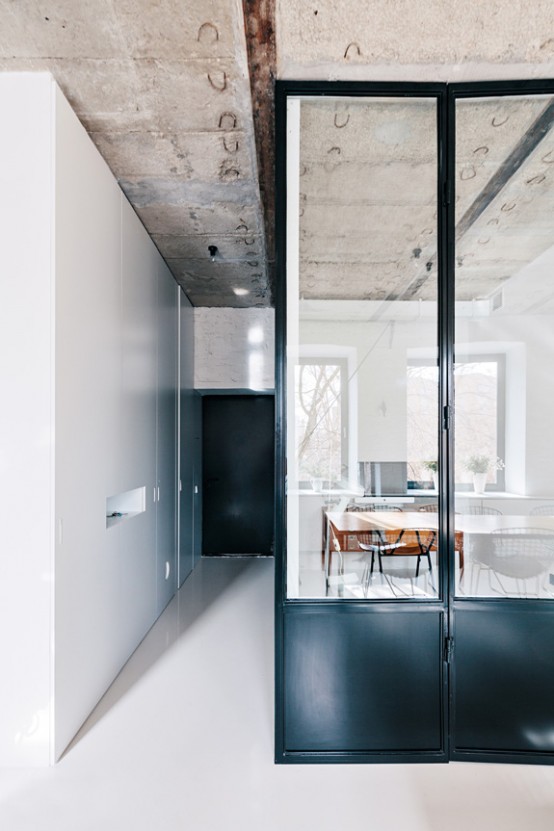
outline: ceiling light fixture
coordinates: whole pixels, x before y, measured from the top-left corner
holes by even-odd
[[[242,288],[232,288],[233,292],[238,296],[245,296],[249,294],[250,293],[248,289]]]

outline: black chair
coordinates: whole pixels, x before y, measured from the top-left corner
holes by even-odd
[[[427,560],[429,571],[432,575],[432,566],[430,553],[436,541],[436,531],[432,529],[419,528],[417,529],[400,529],[395,539],[391,538],[391,532],[376,530],[370,532],[366,535],[359,535],[358,544],[361,549],[371,555],[370,561],[366,563],[362,580],[366,594],[374,568],[376,555],[378,560],[379,572],[383,575],[383,556],[417,557],[415,577],[419,577],[421,562],[422,557]]]

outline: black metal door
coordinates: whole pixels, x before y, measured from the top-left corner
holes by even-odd
[[[203,397],[203,434],[202,555],[241,554],[271,555],[273,550],[274,504],[274,400],[272,395],[215,395]]]

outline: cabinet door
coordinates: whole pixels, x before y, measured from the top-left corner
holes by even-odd
[[[159,255],[152,242],[145,234],[139,219],[125,198],[121,196],[122,212],[122,410],[120,432],[120,449],[121,467],[117,490],[126,491],[145,487],[145,510],[120,529],[120,583],[123,603],[130,602],[124,598],[132,597],[132,612],[129,608],[121,621],[122,637],[137,643],[151,626],[157,608],[156,589],[156,506],[153,489],[156,481],[157,324],[157,284]]]
[[[178,334],[178,287],[166,266],[161,264],[159,268],[157,313],[158,333],[157,364],[157,525],[157,593],[158,613],[162,610],[174,594],[177,584],[176,503],[177,491],[176,487],[177,407],[177,356]]]
[[[179,558],[178,583],[181,584],[192,571],[194,559],[194,476],[195,424],[194,377],[194,350],[193,309],[183,292],[180,292],[180,330],[179,345],[180,353],[179,394],[180,398],[179,417],[180,421],[179,428],[180,433],[179,450],[179,473],[180,487],[178,495]]]

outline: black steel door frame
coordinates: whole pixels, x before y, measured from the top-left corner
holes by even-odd
[[[532,618],[534,612],[536,618],[549,619],[549,630],[554,636],[554,600],[500,598],[464,598],[455,596],[454,574],[452,569],[450,574],[449,595],[449,629],[452,639],[452,660],[449,666],[449,704],[448,711],[450,744],[449,759],[455,761],[465,761],[524,764],[554,764],[554,753],[526,750],[464,748],[458,745],[456,690],[457,686],[456,641],[456,624],[461,625],[462,617],[484,611],[488,612],[498,620],[510,621],[514,631],[523,629],[532,632],[534,624]],[[447,147],[448,151],[448,183],[455,183],[456,113],[456,102],[468,98],[477,98],[550,94],[554,96],[554,79],[530,79],[515,81],[499,81],[456,83],[448,85]],[[449,377],[453,379],[455,320],[454,289],[455,281],[455,188],[450,186],[451,196],[447,208],[447,250],[446,273],[450,294],[447,311],[449,322],[448,331]],[[525,676],[530,668],[521,662],[512,669],[523,678],[520,690],[512,689],[509,694],[515,696],[527,693]],[[454,460],[454,436],[452,431],[449,441],[449,458]],[[454,486],[453,478],[449,481],[451,498],[451,510],[454,510]],[[450,540],[449,559],[453,563],[453,540]],[[505,657],[508,662],[514,660],[509,652]],[[480,683],[476,676],[475,683]]]
[[[275,551],[276,555],[275,584],[275,760],[280,763],[393,762],[447,762],[451,760],[554,763],[554,757],[543,754],[456,750],[452,741],[455,731],[455,711],[452,693],[455,677],[455,613],[457,608],[477,601],[455,598],[454,541],[454,461],[453,412],[455,216],[455,105],[458,98],[554,93],[554,80],[533,80],[452,84],[438,83],[279,81],[276,86],[276,380]],[[286,104],[289,96],[317,96],[386,97],[431,97],[437,100],[437,139],[438,153],[437,192],[439,403],[438,413],[440,486],[439,493],[439,548],[448,555],[441,558],[439,600],[422,603],[400,600],[391,605],[388,601],[373,601],[375,611],[393,613],[400,608],[429,613],[433,608],[442,614],[444,637],[442,653],[438,658],[442,665],[442,745],[438,751],[406,752],[289,752],[286,747],[284,706],[285,650],[284,620],[287,615],[307,614],[320,608],[340,615],[358,613],[367,601],[288,600],[286,594],[286,248],[287,192],[286,188],[287,136]],[[476,602],[496,604],[511,603],[500,599]],[[527,606],[530,601],[517,601]]]

